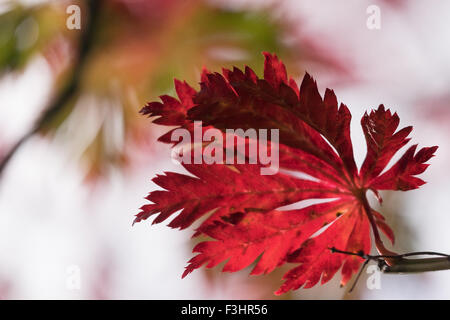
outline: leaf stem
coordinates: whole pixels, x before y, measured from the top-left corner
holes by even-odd
[[[385,247],[383,242],[381,239],[374,217],[372,213],[372,210],[368,202],[366,195],[366,189],[361,189],[359,194],[357,194],[358,199],[359,198],[363,205],[364,210],[369,220],[374,237],[377,250],[380,254],[387,256],[389,255],[393,256],[397,256],[397,254],[396,253],[389,250]],[[386,263],[390,265],[391,263],[389,257],[386,261]]]

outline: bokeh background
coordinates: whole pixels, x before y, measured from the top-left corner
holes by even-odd
[[[339,100],[348,105],[353,115],[352,134],[357,161],[360,165],[366,152],[359,120],[365,111],[382,103],[400,114],[401,126],[414,125],[413,142],[423,146],[440,145],[439,149],[423,179],[429,182],[417,191],[385,193],[381,210],[396,233],[395,252],[426,250],[450,252],[450,183],[450,24],[449,20],[450,2],[445,0],[386,0],[382,1],[348,0],[180,0],[22,1],[2,0],[0,4],[0,158],[2,162],[0,182],[0,299],[374,299],[450,299],[450,271],[411,275],[381,275],[381,289],[368,290],[365,273],[354,293],[339,287],[338,277],[325,285],[276,297],[271,293],[279,287],[284,269],[267,276],[249,276],[247,270],[232,274],[221,274],[219,269],[197,271],[181,281],[181,274],[192,250],[191,231],[173,231],[164,224],[151,226],[149,221],[132,226],[132,221],[147,193],[156,188],[149,180],[157,173],[169,170],[182,171],[170,161],[170,147],[157,143],[156,139],[164,130],[137,113],[143,105],[163,94],[173,94],[173,78],[185,80],[196,86],[203,67],[217,71],[222,67],[249,65],[261,74],[263,62],[261,51],[277,52],[298,81],[306,70],[315,77],[322,92],[327,87],[334,88]],[[81,30],[68,30],[66,8],[74,4],[81,6]],[[377,5],[381,14],[380,30],[367,28],[367,7]]]

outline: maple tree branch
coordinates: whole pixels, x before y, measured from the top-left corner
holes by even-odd
[[[423,251],[411,252],[402,254],[390,255],[372,255],[366,254],[362,251],[356,252],[352,252],[340,250],[334,247],[332,247],[328,249],[330,249],[332,253],[340,253],[350,255],[358,256],[364,259],[368,260],[387,259],[387,258],[392,259],[400,259],[411,256],[424,255],[432,255],[445,257],[449,259],[450,259],[450,255],[442,253],[429,251]],[[424,260],[422,259],[416,259],[419,260]],[[411,261],[413,260],[408,260]]]
[[[365,255],[360,252],[352,255],[359,256],[367,261],[374,260],[378,262],[380,267],[382,266],[382,271],[386,273],[405,273],[422,272],[443,270],[450,269],[450,256],[442,253],[427,251],[413,252],[402,254],[397,254],[387,249],[384,245],[379,234],[378,228],[374,219],[371,208],[365,195],[364,191],[360,197],[363,204],[365,212],[368,217],[373,232],[377,250],[382,255],[371,256],[373,255]],[[420,255],[427,255],[440,256],[440,258],[408,259],[404,259],[407,257]],[[338,250],[333,252],[350,254],[347,252]]]
[[[369,261],[376,261],[380,269],[383,273],[415,273],[445,270],[450,270],[450,255],[442,253],[429,251],[424,251],[412,252],[395,255],[372,255],[366,254],[362,251],[356,252],[352,252],[340,250],[334,247],[328,249],[333,253],[337,253],[349,255],[358,256],[365,260],[349,292],[352,292],[362,273]],[[408,257],[413,256],[417,256],[419,255],[424,255],[441,256],[437,258],[406,259]],[[391,264],[386,263],[387,258],[390,260]]]
[[[450,257],[449,256],[445,257],[435,258],[413,259],[405,259],[398,261],[400,262],[391,266],[386,266],[382,269],[384,273],[416,273],[433,271],[450,270]]]
[[[8,164],[13,157],[23,144],[32,136],[37,133],[63,109],[66,104],[76,93],[80,85],[82,71],[86,61],[87,56],[91,49],[94,37],[94,32],[98,22],[98,18],[100,11],[101,5],[104,0],[87,0],[86,8],[87,12],[86,16],[88,20],[81,35],[78,53],[75,59],[71,78],[70,80],[36,122],[31,129],[27,132],[16,142],[5,156],[0,160],[0,176]]]
[[[376,247],[378,251],[382,255],[368,255],[361,252],[355,253],[350,253],[332,248],[332,252],[355,255],[359,256],[367,261],[372,260],[377,261],[382,269],[384,273],[403,273],[422,272],[443,270],[450,269],[450,255],[437,252],[426,251],[405,253],[406,254],[397,254],[387,249],[382,242],[372,211],[365,194],[365,190],[363,190],[359,196],[363,204],[364,209],[371,225],[374,236]],[[408,259],[404,259],[407,257],[420,255],[427,255],[440,256],[440,258]]]

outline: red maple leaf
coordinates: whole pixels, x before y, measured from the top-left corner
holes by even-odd
[[[378,190],[409,190],[417,188],[426,182],[415,176],[427,169],[427,162],[438,147],[423,148],[417,152],[415,144],[388,170],[384,170],[395,153],[407,143],[412,126],[397,131],[399,116],[380,105],[378,109],[364,115],[361,122],[367,145],[367,155],[359,172],[355,163],[350,135],[351,113],[343,103],[339,105],[333,90],[327,89],[322,99],[314,80],[306,73],[299,89],[294,79],[288,78],[284,64],[274,55],[265,52],[264,79],[260,79],[250,68],[223,70],[223,74],[203,72],[200,91],[196,91],[187,84],[174,80],[179,100],[168,96],[161,96],[162,103],[152,102],[142,109],[142,113],[151,116],[159,116],[154,122],[161,125],[181,127],[194,131],[194,120],[201,120],[205,127],[221,129],[279,129],[279,166],[282,170],[272,175],[260,175],[261,164],[226,164],[220,163],[182,164],[191,175],[168,172],[152,180],[165,190],[152,191],[147,198],[152,203],[143,206],[134,222],[138,222],[156,214],[153,223],[160,223],[176,213],[176,217],[169,223],[169,227],[185,229],[202,217],[207,216],[197,229],[195,235],[206,235],[213,240],[200,242],[194,249],[198,254],[190,260],[183,277],[205,264],[208,269],[226,261],[223,271],[236,272],[257,261],[251,274],[268,273],[287,262],[299,264],[284,276],[285,281],[276,294],[303,287],[308,288],[329,281],[342,266],[341,285],[345,285],[364,260],[358,256],[334,254],[328,249],[333,247],[352,252],[371,252],[371,229],[377,250],[383,254],[392,253],[384,247],[380,238],[379,229],[394,243],[394,235],[381,214],[371,209],[366,197],[367,190],[372,190],[378,197]],[[281,207],[308,199],[329,199],[328,202],[318,203],[294,210],[282,210]],[[171,131],[159,139],[164,142],[171,142]],[[298,171],[309,176],[298,178]],[[244,139],[246,144],[251,145],[250,139]]]

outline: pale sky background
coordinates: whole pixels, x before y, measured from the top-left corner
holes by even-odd
[[[82,182],[79,165],[59,142],[33,137],[17,154],[0,181],[0,297],[24,299],[75,299],[100,297],[118,299],[215,299],[258,298],[268,293],[260,290],[271,290],[248,281],[248,269],[233,275],[223,275],[222,281],[214,286],[207,286],[201,270],[182,280],[181,275],[190,256],[189,239],[191,232],[172,230],[163,224],[151,226],[149,220],[131,227],[133,216],[144,202],[143,197],[155,187],[150,180],[157,173],[176,169],[169,159],[169,148],[158,144],[156,152],[159,156],[136,168],[125,176],[119,173],[113,174],[106,185],[91,188]],[[353,115],[352,134],[357,162],[361,163],[365,154],[365,144],[359,121],[365,111],[381,103],[399,113],[402,126],[413,125],[412,142],[423,146],[440,145],[428,171],[422,177],[429,183],[418,190],[392,195],[399,204],[396,208],[397,219],[403,220],[413,237],[411,243],[401,243],[400,229],[393,228],[398,240],[396,249],[406,247],[415,251],[428,250],[450,253],[450,205],[448,201],[450,172],[450,124],[430,120],[421,113],[419,103],[428,97],[449,95],[450,69],[450,1],[408,1],[401,7],[382,1],[287,0],[282,2],[280,14],[302,21],[302,32],[332,40],[327,45],[336,49],[330,53],[348,58],[361,81],[357,83],[333,84],[338,99],[348,105]],[[22,74],[0,78],[0,148],[18,138],[30,125],[49,97],[52,75],[44,59],[38,56]],[[298,298],[331,298],[398,299],[450,299],[450,270],[416,275],[381,275],[381,290],[367,290],[364,278],[353,295],[345,295],[345,290],[338,288],[338,277],[326,285],[296,292]],[[381,30],[368,30],[366,9],[372,3],[381,7]],[[322,93],[331,81],[323,70],[315,76]],[[80,272],[81,288],[71,289],[71,274]],[[242,6],[255,5],[256,1],[232,0],[230,5]]]

